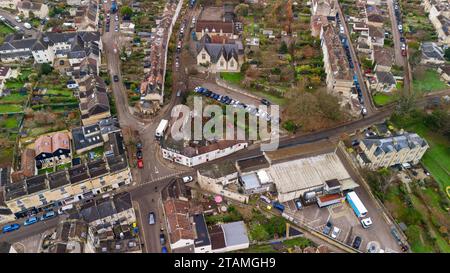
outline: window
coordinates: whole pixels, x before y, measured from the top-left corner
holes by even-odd
[[[230,67],[234,67],[234,60],[231,60],[230,63]]]
[[[219,66],[224,67],[224,63],[221,59],[220,64],[221,65]]]
[[[202,60],[205,60],[206,58],[206,54],[204,53],[202,53]]]

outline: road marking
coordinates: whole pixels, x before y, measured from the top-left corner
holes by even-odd
[[[154,166],[155,170],[155,173],[158,174],[159,172],[157,168],[155,167],[157,166]]]

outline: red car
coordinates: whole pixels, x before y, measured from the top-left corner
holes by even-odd
[[[142,169],[144,167],[143,162],[143,160],[142,159],[138,159],[137,163],[138,167],[138,168]]]
[[[404,48],[401,52],[402,56],[407,56],[407,52]]]

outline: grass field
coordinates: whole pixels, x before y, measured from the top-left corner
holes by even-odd
[[[232,84],[239,85],[242,81],[244,78],[244,76],[239,72],[221,72],[220,75],[222,79]]]
[[[415,124],[412,128],[408,128],[426,139],[430,147],[422,158],[422,162],[428,170],[436,180],[441,186],[441,190],[445,191],[446,187],[450,186],[450,141],[444,137],[440,135],[436,134],[428,129],[427,127],[422,124]]]
[[[3,34],[10,34],[14,32],[14,30],[9,27],[2,22],[0,22],[0,33]]]
[[[440,79],[438,72],[432,69],[428,69],[419,77],[415,76],[413,80],[413,88],[415,92],[423,93],[441,90],[447,88],[447,85],[442,81]]]
[[[302,237],[298,237],[298,238],[289,239],[279,243],[277,244],[283,244],[281,245],[285,248],[292,248],[295,246],[297,246],[303,249],[304,248],[308,246],[312,246],[313,245],[311,241],[306,238]],[[274,247],[275,244],[262,244],[260,245],[252,245],[247,249],[239,251],[237,252],[252,253],[277,253],[280,251],[277,251]]]
[[[3,128],[12,129],[17,128],[18,124],[19,124],[19,120],[15,117],[10,117],[5,120],[1,120],[0,123],[0,127]]]
[[[373,97],[374,103],[378,106],[383,106],[387,104],[396,100],[396,97],[392,94],[376,93]]]
[[[0,104],[5,104],[3,103],[12,104],[22,104],[25,100],[26,102],[27,96],[25,95],[23,95],[19,93],[13,93],[11,94],[0,98]]]
[[[16,104],[3,104],[1,105],[0,106],[0,114],[7,113],[18,112],[22,112],[23,110],[21,106]]]

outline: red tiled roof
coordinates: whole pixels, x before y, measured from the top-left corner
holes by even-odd
[[[223,33],[233,33],[233,22],[213,21],[201,20],[197,22],[196,28],[196,32],[200,32],[204,30],[208,29],[208,32],[211,33],[213,32],[218,33],[222,30]]]

